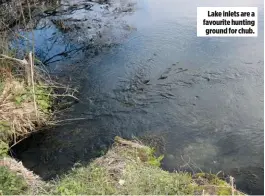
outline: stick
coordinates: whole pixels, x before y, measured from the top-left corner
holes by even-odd
[[[10,57],[6,55],[2,54],[0,54],[0,56],[4,57],[3,58],[18,62],[23,65],[28,65],[28,62],[24,59],[22,60]]]
[[[6,59],[17,62],[22,65],[24,66],[26,75],[26,79],[29,86],[31,84],[30,75],[29,64],[26,59],[21,60],[16,58],[13,58],[3,54],[0,54],[0,56]]]
[[[33,67],[34,63],[33,61],[32,52],[29,53],[29,58],[31,70],[31,79],[33,94],[34,103],[35,113],[38,120],[39,121],[38,111],[37,111],[36,96],[35,91],[34,76],[34,72]]]

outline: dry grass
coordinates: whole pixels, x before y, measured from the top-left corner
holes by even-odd
[[[36,114],[36,110],[34,106],[34,102],[30,91],[26,86],[25,82],[21,81],[20,82],[15,79],[11,77],[12,78],[5,78],[3,82],[4,86],[0,96],[0,123],[5,124],[8,126],[6,131],[6,135],[2,138],[5,142],[10,141],[14,141],[15,143],[20,139],[26,136],[33,131],[38,127],[42,126],[49,120],[50,116],[40,108],[37,109],[37,116]]]
[[[15,58],[11,56],[0,54],[0,72],[2,73],[0,77],[0,129],[2,130],[0,134],[0,140],[10,144],[10,143],[15,144],[22,139],[23,139],[33,132],[38,130],[46,125],[51,125],[56,123],[53,118],[53,114],[56,109],[51,109],[54,103],[58,98],[61,99],[67,98],[78,99],[73,95],[77,90],[53,82],[48,73],[40,62],[37,66],[34,63],[33,56],[30,54],[28,60],[24,59],[23,60]],[[60,89],[60,94],[55,93],[56,89]]]
[[[46,83],[48,80],[43,80],[43,78],[48,78],[44,72],[40,72],[40,70],[35,68],[32,54],[30,53],[29,57],[22,60],[15,58],[15,54],[10,51],[8,44],[8,39],[2,36],[0,47],[0,98],[0,130],[1,128],[0,140],[8,144],[15,144],[20,140],[26,137],[31,133],[47,123],[51,117],[48,110],[51,108],[52,100],[50,95],[51,90],[47,88],[42,88],[38,86],[42,82]]]
[[[10,45],[10,38],[16,38],[20,39],[22,37],[13,29],[9,28],[9,24],[5,24],[4,17],[0,18],[0,26],[5,27],[5,31],[0,31],[0,141],[13,145],[25,138],[31,133],[48,124],[52,124],[53,114],[54,110],[51,111],[54,101],[58,99],[58,98],[63,99],[66,97],[76,98],[73,94],[77,91],[57,83],[51,78],[45,66],[39,61],[35,57],[31,51],[34,51],[34,40],[31,41],[28,49],[12,48]],[[18,15],[14,19],[24,18],[20,21],[24,27],[28,24],[28,20],[32,20],[31,10],[39,1],[34,1],[34,5],[30,3],[33,1],[24,0],[16,1],[12,0],[9,4],[5,4],[5,6],[11,6],[9,10],[3,10],[4,5],[0,6],[0,15],[9,16],[6,18],[12,17],[12,9],[16,10]],[[60,94],[55,93],[57,89],[60,89]],[[19,59],[18,56],[23,56],[24,59]],[[24,15],[26,10],[28,15]],[[28,40],[24,36],[23,39]]]

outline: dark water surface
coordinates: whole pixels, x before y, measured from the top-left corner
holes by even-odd
[[[20,144],[13,150],[28,168],[47,179],[68,170],[77,162],[86,162],[97,156],[111,144],[114,136],[119,135],[128,138],[146,136],[162,137],[165,142],[165,158],[162,166],[168,170],[185,169],[194,172],[202,171],[216,173],[220,171],[235,177],[238,188],[250,194],[263,194],[264,188],[263,146],[264,142],[263,117],[263,84],[264,64],[263,57],[264,51],[263,0],[243,0],[217,2],[208,0],[140,0],[133,2],[135,12],[130,14],[125,13],[118,18],[107,11],[98,16],[104,25],[110,25],[101,31],[101,39],[92,43],[94,48],[97,45],[106,46],[104,50],[93,50],[93,57],[88,56],[87,49],[73,57],[50,65],[57,73],[64,69],[76,71],[75,78],[80,78],[80,102],[72,107],[65,118],[85,118],[33,136]],[[258,23],[259,34],[258,38],[196,38],[196,6],[257,6],[259,10]],[[60,52],[66,41],[72,43],[67,45],[70,49],[81,47],[89,48],[92,32],[83,26],[70,33],[69,37],[56,36],[61,38],[61,45],[57,43],[54,50],[49,47],[47,55],[52,55]],[[35,30],[42,34],[38,38],[45,41],[39,43],[41,48],[51,43],[47,41],[59,31],[52,25],[47,29]],[[74,13],[81,19],[87,17],[86,13],[95,14],[97,10],[96,5],[94,10],[90,12]],[[55,60],[62,56],[66,59],[66,55],[58,55]]]

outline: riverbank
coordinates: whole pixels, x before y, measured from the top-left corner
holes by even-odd
[[[20,163],[8,156],[10,148],[37,131],[50,124],[53,119],[53,113],[52,109],[55,98],[54,99],[55,92],[52,87],[52,82],[47,75],[48,74],[41,71],[41,67],[36,65],[33,54],[30,52],[26,58],[22,60],[17,58],[11,54],[7,47],[1,47],[0,62],[0,126],[0,177],[0,194],[21,194],[24,189],[29,185],[33,188],[36,184],[39,177],[30,172]],[[5,44],[2,40],[2,46]]]
[[[19,59],[19,52],[17,48],[10,47],[10,41],[7,35],[11,30],[1,31],[0,48],[0,195],[13,194],[23,194],[26,190],[31,193],[37,194],[40,186],[45,184],[38,176],[24,167],[22,163],[15,160],[12,153],[11,148],[28,137],[32,134],[50,126],[56,125],[56,118],[54,114],[59,112],[61,107],[71,103],[67,97],[75,98],[72,94],[75,90],[68,87],[64,86],[51,77],[42,62],[38,60],[34,53],[30,51],[22,51],[25,55],[23,59]],[[35,48],[32,45],[32,50]]]
[[[24,59],[25,60],[18,59],[9,55],[2,53],[0,62],[1,70],[1,75],[0,79],[1,83],[0,98],[0,121],[1,133],[0,137],[1,147],[0,151],[1,155],[6,153],[7,147],[9,145],[14,145],[21,140],[25,138],[32,133],[47,125],[52,118],[52,114],[51,110],[53,101],[53,95],[54,93],[51,87],[48,87],[52,84],[44,79],[45,75],[36,70],[37,68],[34,64],[33,55],[29,52],[28,60]]]
[[[73,94],[77,91],[71,88],[67,85],[57,82],[59,80],[55,77],[52,77],[48,69],[40,59],[34,43],[39,41],[29,37],[29,34],[34,34],[34,29],[36,25],[45,11],[58,3],[54,1],[45,2],[43,1],[26,1],[22,0],[18,1],[10,0],[12,1],[0,2],[0,9],[1,22],[0,33],[0,121],[0,156],[5,156],[10,148],[31,135],[31,134],[56,123],[55,113],[58,115],[61,108],[67,108],[75,97]],[[15,42],[21,42],[22,40],[26,41],[25,45],[21,44],[16,45]],[[28,35],[23,34],[20,29],[23,29]]]
[[[55,111],[58,115],[61,107],[65,107],[72,102],[71,100],[66,98],[76,99],[72,94],[77,91],[57,82],[50,77],[49,73],[45,70],[45,66],[36,58],[32,52],[28,53],[23,60],[16,57],[16,54],[12,54],[8,47],[5,48],[1,46],[0,61],[0,128],[1,132],[0,137],[0,156],[4,156],[8,153],[9,149],[35,132],[47,127],[56,125],[56,118],[54,117]],[[3,46],[5,42],[1,42]]]
[[[13,161],[10,165],[17,169],[16,172],[5,169],[9,166],[3,166],[3,162],[1,162],[1,170],[5,176],[1,177],[0,189],[2,189],[2,194],[49,194],[72,195],[78,194],[97,195],[124,195],[128,194],[135,195],[165,195],[169,194],[186,195],[245,195],[238,191],[230,184],[213,174],[199,173],[194,175],[184,172],[176,172],[170,173],[161,169],[159,164],[163,156],[155,157],[155,149],[144,145],[138,141],[129,141],[115,136],[115,142],[106,154],[94,160],[88,165],[76,165],[71,171],[57,179],[47,182],[42,181],[39,177],[20,167],[14,167],[14,165],[22,165]],[[19,187],[13,185],[19,184]],[[4,179],[5,182],[3,186]]]

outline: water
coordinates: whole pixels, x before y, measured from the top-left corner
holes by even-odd
[[[73,33],[66,33],[62,44],[70,42],[71,46],[84,48],[90,45],[101,46],[89,56],[87,50],[83,50],[61,62],[51,63],[50,67],[56,72],[62,73],[64,69],[72,77],[79,80],[81,88],[79,96],[80,102],[68,111],[65,118],[85,118],[78,121],[71,121],[65,125],[34,135],[17,146],[14,150],[17,157],[23,161],[24,165],[31,169],[46,179],[50,178],[67,171],[77,162],[87,162],[92,158],[97,156],[111,144],[114,136],[118,135],[128,138],[145,136],[163,138],[165,158],[163,162],[163,167],[171,171],[180,169],[195,172],[201,171],[216,173],[221,171],[236,178],[236,183],[238,188],[250,194],[263,194],[263,176],[264,169],[263,164],[263,110],[263,82],[264,52],[263,1],[259,0],[231,1],[214,2],[209,0],[198,1],[170,0],[140,0],[133,3],[135,12],[131,14],[126,13],[117,15],[95,9],[92,13],[101,13],[100,18],[103,25],[110,25],[103,29],[101,38],[89,43],[91,31],[86,32],[83,27]],[[259,7],[258,38],[196,38],[196,6],[255,6]],[[82,12],[82,17],[86,17],[88,12]],[[60,44],[53,46],[60,50]]]

